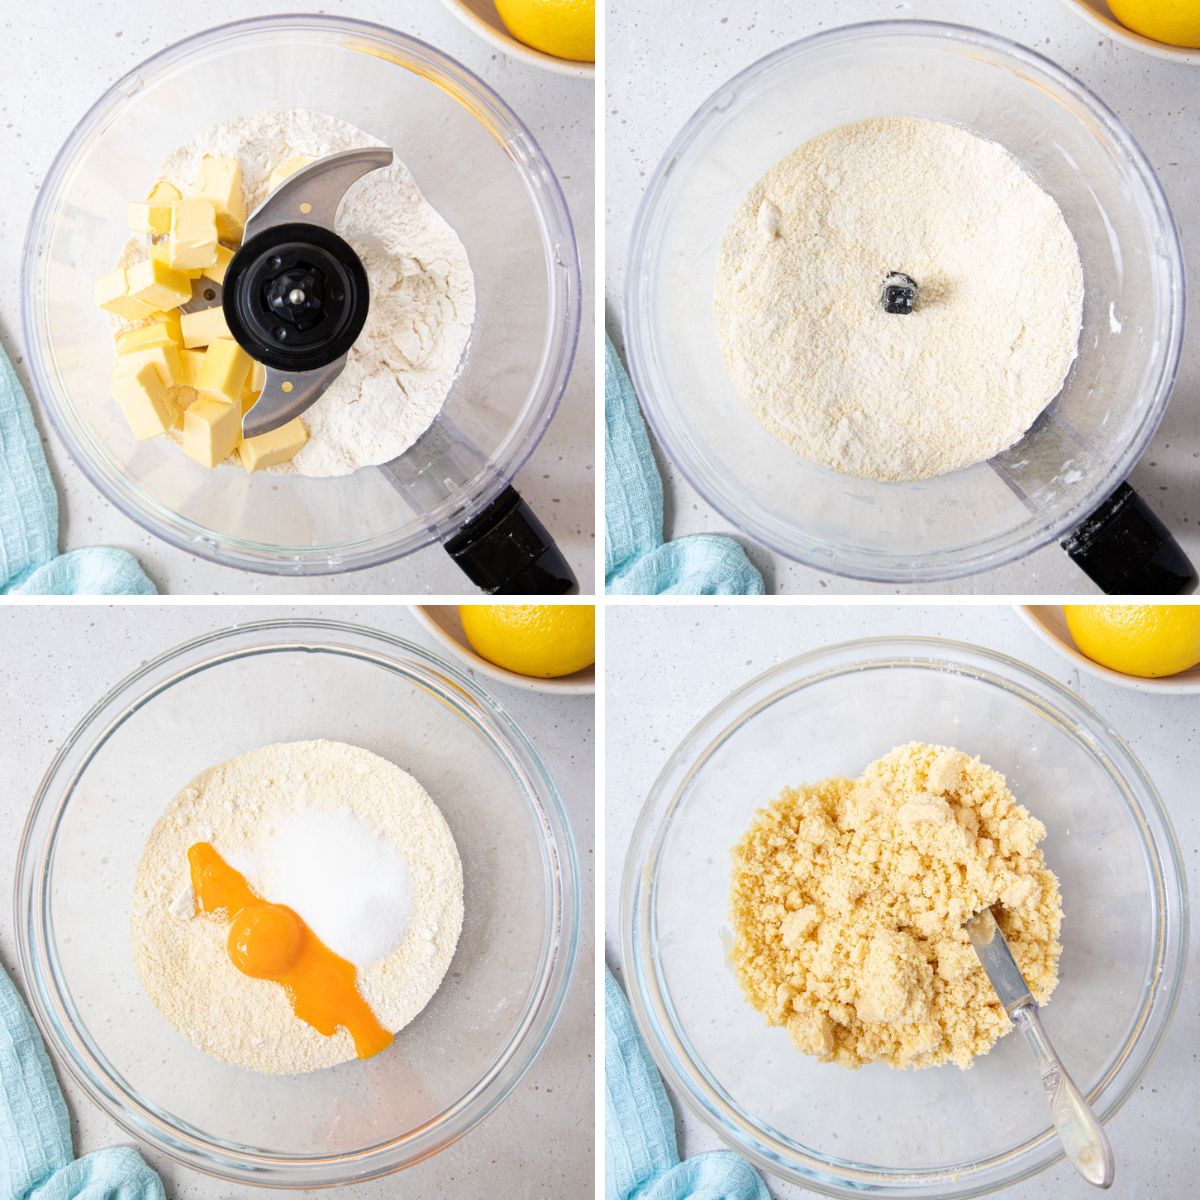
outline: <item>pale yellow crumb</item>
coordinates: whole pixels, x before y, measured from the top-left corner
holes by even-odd
[[[991,904],[1036,1000],[1045,1004],[1056,984],[1062,911],[1058,883],[1038,847],[1046,828],[1013,798],[1003,776],[975,758],[947,747],[910,742],[869,765],[859,779],[839,778],[785,791],[757,816],[733,851],[732,921],[735,937],[731,960],[746,997],[774,1025],[784,1025],[799,1050],[851,1068],[877,1061],[896,1067],[927,1067],[951,1061],[966,1068],[1011,1026],[962,928],[969,916]]]

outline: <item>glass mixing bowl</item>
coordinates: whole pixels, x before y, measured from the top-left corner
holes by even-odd
[[[1041,1015],[1057,1049],[1101,1119],[1110,1118],[1133,1090],[1161,1040],[1182,983],[1187,934],[1185,886],[1177,843],[1161,800],[1133,754],[1092,710],[1046,676],[996,652],[938,639],[874,639],[831,647],[787,661],[745,685],[714,709],[689,733],[660,774],[640,815],[626,860],[621,893],[622,949],[627,987],[639,1026],[668,1082],[689,1108],[760,1166],[827,1196],[968,1197],[1012,1184],[1062,1157],[1032,1059],[1019,1037],[1004,1037],[966,1073],[953,1066],[906,1072],[875,1064],[854,1072],[804,1056],[744,1000],[727,959],[730,852],[756,811],[786,787],[838,775],[852,775],[895,746],[914,740],[955,745],[1003,772],[1018,800],[1046,824],[1045,859],[1060,881],[1064,911],[1060,983]]]
[[[420,41],[375,25],[329,16],[274,16],[231,24],[196,35],[156,55],[117,83],[89,110],[63,147],[41,188],[26,241],[22,273],[25,339],[33,384],[53,427],[85,474],[126,515],[175,546],[226,565],[275,573],[315,574],[377,565],[449,536],[487,506],[519,470],[549,424],[570,370],[579,328],[579,266],[572,226],[558,182],[529,131],[494,92],[452,59]],[[148,186],[165,156],[210,124],[275,105],[309,108],[345,119],[394,147],[426,197],[463,239],[475,276],[477,311],[471,339],[442,414],[475,449],[464,474],[456,464],[431,464],[440,487],[413,512],[383,471],[363,469],[344,477],[322,479],[203,470],[162,439],[136,442],[106,387],[113,350],[107,318],[93,303],[93,281],[110,270],[126,239],[124,205]]]
[[[579,929],[578,872],[571,833],[555,786],[526,736],[492,698],[435,654],[381,632],[331,621],[287,620],[255,623],[201,637],[153,660],[113,688],[87,715],[58,752],[38,791],[22,838],[17,871],[18,950],[32,1010],[49,1044],[89,1096],[128,1132],[184,1164],[240,1183],[312,1188],[374,1177],[420,1161],[462,1136],[498,1104],[535,1060],[557,1020],[576,957]],[[312,738],[340,739],[365,747],[409,770],[429,791],[450,825],[463,863],[466,919],[446,980],[425,1009],[376,1057],[301,1076],[258,1075],[211,1059],[177,1034],[143,992],[133,961],[129,924],[133,883],[146,836],[172,796],[203,768],[265,743]]]
[[[705,499],[735,525],[772,550],[817,568],[861,579],[902,583],[945,579],[995,567],[1030,552],[1074,528],[1117,488],[1144,450],[1162,417],[1176,372],[1183,330],[1184,282],[1178,238],[1165,198],[1146,158],[1116,117],[1081,85],[1045,58],[1001,38],[958,26],[905,21],[836,28],[782,48],[731,79],[706,101],[671,144],[646,188],[631,238],[625,300],[625,329],[631,374],[651,426],[675,465]],[[1006,147],[1060,206],[1079,246],[1086,288],[1079,354],[1059,396],[1019,443],[990,462],[922,482],[886,483],[856,479],[801,459],[762,427],[732,386],[719,349],[712,306],[716,259],[726,226],[739,202],[762,174],[799,144],[836,125],[884,115],[909,115],[954,123]]]

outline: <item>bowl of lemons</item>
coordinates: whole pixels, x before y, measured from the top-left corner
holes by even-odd
[[[1018,609],[1026,622],[1043,641],[1088,673],[1137,690],[1164,693],[1200,693],[1200,603],[1183,602],[1170,604],[1032,605]]]
[[[1066,0],[1067,5],[1090,24],[1120,44],[1172,61],[1200,64],[1200,4],[1195,0]]]
[[[595,74],[595,0],[443,0],[444,5],[479,36],[507,55],[535,66],[563,75],[593,79]]]
[[[444,647],[473,670],[500,683],[540,692],[560,694],[592,694],[595,689],[595,606],[587,603],[518,605],[478,604],[416,606],[413,613]]]

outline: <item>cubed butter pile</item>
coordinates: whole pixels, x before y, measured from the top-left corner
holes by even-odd
[[[184,314],[178,308],[192,298],[192,282],[203,277],[220,284],[243,234],[246,214],[240,164],[236,157],[205,156],[190,196],[165,180],[157,182],[143,201],[128,205],[128,226],[149,238],[147,258],[102,277],[95,286],[96,304],[126,321],[139,323],[118,332],[111,390],[136,437],[143,441],[178,429],[183,452],[205,467],[213,468],[235,452],[247,472],[287,462],[306,444],[308,433],[298,417],[271,433],[243,439],[241,419],[261,393],[265,372],[231,337],[220,306]],[[300,155],[277,168],[271,180],[273,188],[309,161]]]

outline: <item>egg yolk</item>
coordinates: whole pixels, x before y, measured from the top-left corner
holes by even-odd
[[[227,950],[233,966],[247,975],[283,985],[296,1016],[327,1037],[343,1027],[352,1035],[358,1057],[367,1058],[390,1045],[393,1036],[379,1024],[357,988],[355,966],[326,947],[291,908],[263,900],[249,886],[244,877],[226,863],[210,843],[196,843],[187,852],[198,912],[223,916],[229,923]]]

